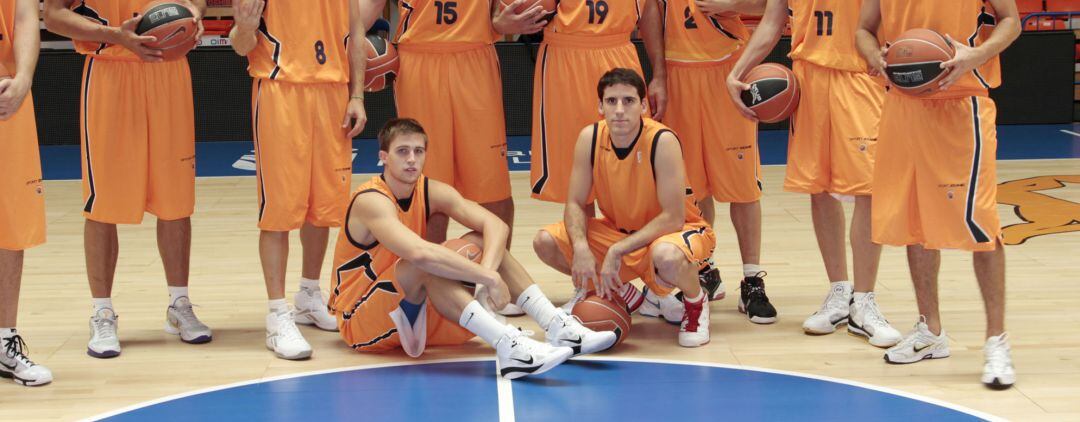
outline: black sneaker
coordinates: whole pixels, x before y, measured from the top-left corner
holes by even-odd
[[[745,313],[751,322],[759,324],[771,324],[777,321],[777,314],[776,310],[770,302],[765,292],[763,277],[767,274],[763,271],[753,276],[744,278],[740,286],[741,294],[738,308],[740,312]]]
[[[708,295],[710,301],[716,301],[725,298],[726,293],[724,286],[720,277],[718,269],[708,263],[699,270],[698,276],[701,287],[705,289]]]

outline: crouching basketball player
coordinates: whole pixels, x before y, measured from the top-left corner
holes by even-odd
[[[588,289],[591,282],[603,297],[620,296],[627,282],[637,277],[660,296],[666,296],[676,288],[682,290],[684,307],[678,343],[685,347],[697,347],[709,342],[709,308],[698,278],[698,268],[712,255],[715,245],[715,233],[702,217],[689,186],[679,141],[673,132],[661,123],[643,117],[646,84],[635,71],[617,67],[603,75],[597,88],[603,120],[584,128],[579,134],[575,148],[564,221],[545,227],[534,238],[534,248],[542,261],[573,278],[575,283]],[[591,191],[594,195],[604,218],[586,218],[585,210]]]
[[[422,127],[413,119],[396,119],[386,123],[378,135],[384,172],[357,188],[346,216],[346,227],[339,233],[334,262],[334,281],[330,304],[345,343],[359,352],[380,351],[401,347],[409,356],[418,357],[428,345],[458,345],[478,336],[496,349],[501,376],[511,379],[545,372],[574,355],[600,351],[611,347],[617,338],[613,332],[594,332],[551,304],[520,264],[505,251],[510,228],[497,216],[476,203],[463,198],[453,187],[423,176],[428,138]],[[440,212],[473,231],[464,238],[484,248],[481,263],[476,263],[449,249],[423,239],[430,215]],[[500,309],[513,300],[546,331],[547,343],[536,342],[514,326],[501,324],[475,299],[467,284],[475,284],[488,290],[492,308]]]

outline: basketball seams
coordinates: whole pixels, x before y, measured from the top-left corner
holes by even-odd
[[[898,44],[906,42],[915,42],[924,43],[933,47],[944,54],[951,59],[954,54],[947,51],[936,44],[926,40],[915,38],[907,38],[893,43],[891,48],[895,48]],[[949,59],[941,60],[942,61],[946,61]],[[903,64],[909,64],[907,63],[900,63]]]
[[[607,310],[611,312],[611,313],[619,318],[619,320],[623,321],[627,327],[631,326],[630,322],[622,316],[622,314],[617,310],[613,309],[609,306],[603,303],[590,301],[587,300],[580,303],[582,305],[591,305],[598,306]]]

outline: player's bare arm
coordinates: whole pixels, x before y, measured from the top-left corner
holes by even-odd
[[[679,140],[670,132],[665,132],[657,142],[655,167],[657,196],[662,209],[660,213],[639,230],[612,245],[608,251],[601,268],[601,280],[607,290],[616,291],[622,284],[619,278],[619,269],[623,256],[630,252],[646,247],[661,236],[681,230],[685,222],[686,175]]]
[[[365,29],[370,29],[375,22],[382,16],[382,13],[386,6],[386,0],[355,0],[355,2],[359,7],[360,18]]]
[[[364,42],[362,36],[366,33],[367,27],[364,23],[364,17],[358,2],[351,0],[349,8],[350,17],[349,24],[351,42],[348,43],[348,54],[350,66],[350,97],[342,125],[342,129],[349,129],[346,138],[350,141],[361,133],[367,122],[367,117],[364,102],[364,85],[367,62],[367,49],[368,43]]]
[[[747,15],[759,15],[763,13],[766,6],[767,0],[694,0],[695,6],[703,13],[707,15],[718,16],[730,16],[738,14]]]
[[[768,54],[775,46],[781,37],[788,18],[788,0],[768,0],[764,10],[764,14],[760,23],[748,42],[742,55],[733,67],[732,71],[729,75],[726,82],[731,99],[743,115],[750,119],[757,119],[756,114],[741,102],[740,94],[751,87],[741,80],[749,70],[761,63]]]
[[[993,7],[996,15],[997,22],[989,38],[983,43],[977,47],[971,47],[964,43],[958,42],[946,33],[946,37],[956,50],[954,57],[950,60],[942,63],[941,67],[949,72],[939,83],[942,89],[947,89],[962,77],[992,58],[997,56],[1016,40],[1015,39],[1020,35],[1021,27],[1017,8],[1014,0],[988,0]]]
[[[856,31],[856,47],[868,65],[868,72],[872,75],[884,74],[886,46],[880,45],[877,34],[881,21],[880,0],[864,0],[862,6],[860,14],[859,25]]]
[[[49,31],[75,40],[120,45],[136,54],[142,60],[148,62],[162,62],[162,50],[145,47],[144,43],[156,41],[156,37],[136,35],[135,30],[141,17],[135,16],[123,22],[120,27],[112,27],[98,23],[81,16],[69,8],[76,0],[46,0],[44,4],[44,21]]]
[[[538,2],[531,7],[518,13],[517,10],[524,5],[526,0],[514,0],[511,4],[504,8],[500,12],[499,7],[500,1],[492,1],[492,23],[494,28],[498,33],[506,35],[519,34],[531,34],[540,31],[547,23],[546,16],[553,11],[544,10],[542,5]]]
[[[664,43],[663,20],[657,0],[645,1],[639,24],[639,29],[652,69],[652,78],[648,86],[649,111],[653,119],[659,121],[663,118],[667,104],[665,47]]]
[[[429,213],[441,213],[469,229],[481,234],[483,238],[483,255],[481,261],[483,267],[492,270],[497,270],[506,254],[506,249],[510,231],[509,226],[494,214],[475,202],[466,199],[455,189],[444,183],[429,179],[429,187],[428,198],[430,205]]]
[[[0,120],[6,120],[12,117],[20,108],[31,87],[32,81],[38,58],[40,39],[38,24],[37,2],[33,0],[18,0],[15,7],[13,43],[13,51],[16,65],[14,78],[0,80]]]
[[[588,243],[586,232],[588,219],[585,212],[585,208],[593,205],[587,202],[593,185],[592,174],[592,139],[594,135],[594,125],[589,125],[580,132],[575,147],[573,163],[570,176],[567,201],[564,210],[564,221],[573,251],[571,266],[571,273],[573,282],[583,288],[587,289],[590,282],[596,287],[598,294],[607,297],[597,274],[597,265]]]
[[[265,5],[265,0],[237,0],[233,4],[234,25],[229,35],[232,47],[237,54],[245,56],[253,50],[257,44],[257,33],[264,9]]]

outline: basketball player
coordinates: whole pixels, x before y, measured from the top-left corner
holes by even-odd
[[[705,221],[713,225],[715,216],[713,199],[730,203],[731,218],[739,243],[743,266],[743,277],[739,307],[753,323],[766,324],[776,322],[776,311],[765,293],[760,258],[761,236],[761,214],[760,199],[762,190],[756,122],[743,118],[732,102],[727,100],[724,86],[713,82],[726,80],[750,35],[739,17],[739,13],[760,14],[765,0],[734,2],[668,0],[663,2],[665,6],[665,52],[668,83],[669,103],[665,121],[679,135],[689,179]],[[718,272],[710,262],[701,275],[703,285],[709,288],[711,301],[723,298],[724,293]]]
[[[869,339],[870,344],[880,347],[890,347],[900,340],[901,334],[889,325],[877,306],[873,295],[881,249],[870,240],[871,183],[880,114],[884,93],[882,83],[866,75],[866,62],[859,57],[853,41],[861,0],[769,0],[762,20],[726,82],[733,103],[747,118],[756,119],[755,114],[743,105],[738,95],[749,87],[740,80],[770,52],[781,36],[789,13],[791,17],[793,69],[800,83],[801,104],[791,118],[785,190],[810,195],[813,225],[830,285],[829,292],[821,308],[804,321],[803,328],[807,334],[829,334],[847,322],[849,332]],[[848,276],[845,247],[845,217],[841,199],[855,198],[850,233],[854,270],[854,284]]]
[[[709,342],[709,309],[704,289],[698,284],[697,269],[715,248],[715,236],[712,229],[702,218],[688,186],[679,140],[666,126],[645,116],[646,83],[634,69],[616,68],[604,74],[598,84],[599,110],[604,119],[581,130],[575,147],[569,195],[564,212],[564,221],[544,227],[534,238],[534,248],[542,261],[559,271],[571,276],[576,285],[594,289],[603,297],[618,295],[628,281],[638,277],[653,291],[664,297],[677,288],[683,292],[683,310],[678,342],[683,347],[698,347]],[[604,218],[588,218],[584,208],[591,205],[590,194],[594,195]]]
[[[955,0],[947,2],[928,0],[864,0],[857,36],[857,47],[873,73],[884,74],[884,49],[879,39],[894,41],[905,31],[923,27],[945,35],[955,49],[955,56],[940,66],[948,72],[940,82],[941,90],[925,97],[911,97],[893,89],[887,94],[881,119],[879,155],[889,158],[880,162],[874,171],[873,240],[878,244],[905,245],[921,318],[911,333],[884,354],[886,362],[902,364],[949,356],[948,338],[942,326],[938,306],[937,283],[941,249],[961,249],[973,252],[974,268],[985,306],[987,323],[982,382],[992,388],[1009,388],[1016,379],[1004,326],[1005,306],[1005,259],[996,204],[996,105],[987,92],[1002,83],[998,55],[1018,37],[1021,30],[1015,0]]]
[[[429,142],[425,130],[413,119],[390,120],[378,134],[383,172],[358,188],[347,213],[346,226],[338,237],[334,262],[335,279],[330,302],[344,340],[352,349],[363,352],[402,348],[409,356],[419,357],[427,346],[462,344],[477,335],[496,349],[500,374],[510,379],[545,372],[573,355],[597,352],[613,345],[617,337],[613,331],[594,332],[552,305],[517,261],[505,250],[510,228],[497,216],[460,195],[452,186],[423,176]],[[463,238],[484,248],[478,264],[445,247],[422,239],[429,217],[440,212],[473,231]],[[546,331],[547,344],[534,341],[516,327],[501,324],[472,295],[465,283],[483,286],[496,310],[513,300]]]
[[[19,295],[25,250],[45,242],[45,219],[43,190],[33,105],[30,91],[39,51],[38,2],[33,0],[0,0],[0,133],[4,137],[0,142],[0,161],[4,169],[0,174],[0,238],[0,377],[12,379],[15,383],[27,386],[39,386],[52,382],[51,370],[30,360],[25,342],[16,330]]]
[[[336,331],[337,327],[318,285],[331,227],[340,227],[347,204],[343,199],[348,195],[352,171],[352,139],[360,133],[366,121],[363,99],[364,71],[366,64],[363,23],[360,19],[356,2],[303,2],[243,0],[234,3],[235,24],[230,36],[234,50],[249,59],[249,73],[254,79],[252,91],[252,113],[257,167],[260,239],[259,250],[269,302],[269,312],[266,317],[266,345],[281,359],[301,359],[311,356],[311,347],[296,327],[296,323],[312,325],[324,330]],[[285,300],[285,279],[289,248],[289,233],[298,229],[303,248],[303,265],[299,289],[294,298],[294,311]],[[362,34],[357,38],[350,41],[350,34]]]
[[[190,217],[194,210],[195,151],[194,144],[194,114],[190,71],[186,58],[163,62],[162,52],[142,45],[155,39],[135,34],[134,30],[150,0],[45,0],[44,17],[49,31],[73,39],[77,51],[86,56],[83,73],[80,115],[85,257],[93,307],[87,353],[92,357],[107,358],[118,356],[121,351],[117,330],[117,315],[111,302],[112,288],[118,255],[117,224],[140,224],[146,211],[157,217],[157,241],[163,264],[170,298],[166,314],[166,332],[179,335],[185,343],[206,343],[212,340],[212,331],[195,317],[188,294],[191,230]],[[176,0],[189,8],[198,22],[197,36],[201,35],[205,0]]]

